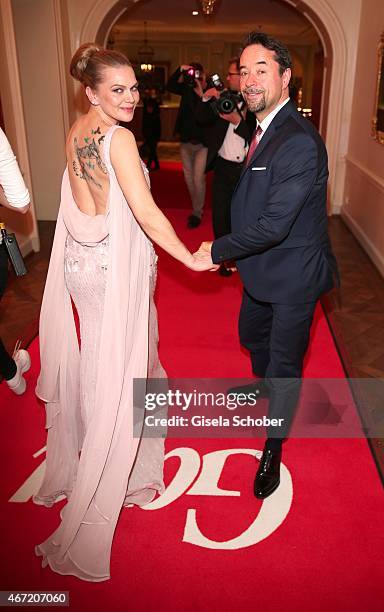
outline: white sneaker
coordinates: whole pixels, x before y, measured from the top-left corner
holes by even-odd
[[[15,362],[17,367],[17,371],[15,375],[12,379],[5,381],[9,387],[15,394],[20,395],[24,393],[26,389],[26,382],[23,376],[23,373],[29,370],[31,365],[31,360],[29,354],[26,350],[22,349],[15,349],[13,356]]]

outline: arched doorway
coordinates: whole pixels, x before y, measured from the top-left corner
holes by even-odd
[[[322,91],[319,124],[319,129],[326,141],[329,158],[330,184],[330,192],[332,204],[331,212],[339,213],[342,192],[344,183],[344,166],[339,163],[345,157],[347,132],[343,123],[343,112],[346,65],[346,40],[342,25],[335,15],[331,6],[320,0],[312,0],[311,6],[299,0],[279,0],[293,7],[305,17],[314,27],[321,41],[324,58],[322,74]],[[90,13],[84,24],[80,35],[80,42],[95,40],[101,43],[106,44],[110,30],[122,14],[128,9],[142,2],[149,3],[154,0],[133,0],[129,2],[120,0],[99,0]]]

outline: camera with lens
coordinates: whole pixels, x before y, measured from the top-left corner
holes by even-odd
[[[190,87],[195,87],[196,83],[196,79],[199,79],[200,75],[200,70],[197,69],[193,67],[191,67],[187,70],[182,70],[183,80],[184,84]]]
[[[222,114],[229,114],[238,109],[238,105],[242,100],[242,95],[230,90],[226,90],[220,93],[219,98],[215,98],[211,100],[211,106],[213,110],[217,115]]]
[[[238,108],[238,103],[242,101],[242,96],[239,94],[233,91],[225,89],[224,83],[216,72],[215,74],[211,75],[207,81],[208,87],[209,88],[215,87],[217,91],[221,92],[219,98],[212,98],[210,102],[212,108],[215,114],[229,114]]]

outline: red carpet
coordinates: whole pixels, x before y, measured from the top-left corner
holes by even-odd
[[[45,457],[32,457],[45,444],[44,413],[33,394],[38,368],[38,346],[36,340],[31,347],[33,367],[27,375],[28,389],[26,396],[15,398],[3,384],[0,389],[2,487],[0,500],[2,544],[1,589],[70,591],[71,610],[209,610],[322,611],[332,608],[340,611],[381,610],[383,562],[382,521],[384,506],[380,481],[365,440],[291,440],[285,445],[283,483],[276,494],[262,503],[252,496],[252,485],[257,463],[251,454],[241,453],[241,449],[260,449],[263,440],[167,440],[167,451],[182,456],[181,469],[185,481],[165,507],[156,510],[126,509],[121,514],[112,550],[111,581],[93,584],[54,574],[49,568],[42,569],[33,552],[34,545],[44,539],[58,524],[59,507],[48,509],[36,506],[30,501],[8,502]],[[238,277],[222,278],[212,272],[201,275],[188,271],[161,252],[159,266],[158,299],[161,359],[170,377],[250,377],[250,367],[247,355],[240,350],[237,337],[237,315],[241,293]],[[306,377],[343,377],[343,372],[324,316],[318,308],[305,370]],[[192,250],[211,235],[208,214],[198,230],[184,231],[187,210],[171,209],[169,216]],[[180,459],[174,455],[166,461],[166,483],[171,482],[180,465]],[[220,474],[220,455],[211,453],[239,449],[227,459]],[[165,495],[172,493],[171,485]]]
[[[158,206],[164,209],[173,208],[179,209],[184,208],[188,208],[190,204],[189,196],[182,172],[182,167],[181,162],[173,161],[161,161],[161,171],[157,171],[151,172],[151,188]],[[207,178],[207,186],[206,193],[205,208],[211,208],[210,197],[212,173],[208,173]]]

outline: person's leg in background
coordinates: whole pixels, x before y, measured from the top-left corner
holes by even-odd
[[[23,349],[15,350],[13,357],[10,356],[3,343],[0,337],[0,376],[4,379],[11,390],[18,395],[24,393],[26,386],[26,382],[22,374],[28,370],[30,366],[30,358],[28,352]],[[8,258],[3,244],[0,244],[0,300],[5,290],[8,271]]]
[[[180,155],[182,163],[184,177],[188,190],[190,196],[191,202],[193,208],[194,197],[194,188],[195,190],[193,175],[193,167],[195,151],[195,145],[191,143],[180,143]],[[191,214],[188,218],[188,227],[190,223],[190,220],[193,215]]]
[[[146,143],[148,147],[149,154],[148,152],[147,168],[150,170],[158,170],[160,167],[158,158],[157,153],[157,141],[153,139],[147,139]],[[154,163],[154,167],[152,167],[152,163]]]
[[[152,153],[154,164],[154,170],[159,170],[160,168],[160,166],[157,151],[158,140],[153,140],[152,147],[153,145]]]
[[[193,161],[193,173],[194,193],[194,197],[192,201],[193,215],[201,221],[205,199],[206,185],[206,176],[205,171],[208,148],[200,144],[197,145],[195,145],[195,153]]]

